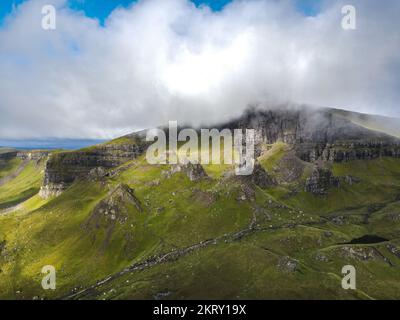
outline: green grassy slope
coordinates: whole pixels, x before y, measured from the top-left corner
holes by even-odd
[[[0,211],[0,298],[13,299],[52,298],[110,299],[129,298],[149,299],[158,298],[230,298],[282,298],[341,299],[400,298],[400,259],[394,252],[393,247],[400,247],[399,226],[400,217],[399,186],[400,159],[385,159],[335,164],[332,169],[336,176],[351,175],[360,179],[358,183],[330,189],[323,197],[303,192],[302,182],[311,173],[308,164],[299,163],[299,178],[277,186],[261,189],[248,180],[223,174],[232,169],[228,166],[204,166],[210,178],[191,182],[184,172],[171,173],[169,165],[148,165],[142,157],[122,166],[118,175],[98,180],[78,180],[59,197],[43,200],[36,195],[42,178],[42,164],[30,163],[19,176],[0,188],[0,205],[15,203],[20,204],[13,212]],[[260,161],[270,174],[284,180],[288,164],[293,160],[289,149],[282,143],[273,146]],[[341,288],[341,267],[351,263],[357,267],[357,291],[346,291]],[[41,268],[46,265],[54,265],[57,271],[57,289],[53,291],[41,289]],[[381,236],[387,240],[381,243],[348,244],[351,240],[368,234]],[[141,204],[138,208],[124,193],[120,198],[114,195],[122,186],[130,187]],[[111,276],[111,280],[99,285],[95,283]],[[103,209],[106,204],[112,203],[107,215]]]
[[[11,159],[4,167],[0,169],[0,174],[2,178],[10,176],[12,177],[7,183],[0,185],[0,209],[14,206],[38,193],[43,179],[44,159],[38,162],[34,161],[30,161],[27,163],[22,164],[21,159]],[[13,177],[13,173],[20,168],[22,169],[17,176]]]
[[[22,162],[22,160],[18,158],[15,158],[4,162],[0,162],[0,178],[3,178],[10,175],[11,174],[16,171],[21,164]]]
[[[282,187],[270,189],[271,194],[287,203],[307,211],[319,214],[325,214],[341,210],[350,209],[356,207],[361,207],[379,203],[386,203],[395,201],[399,194],[400,182],[400,160],[391,158],[383,158],[365,161],[354,161],[342,163],[335,163],[332,167],[333,174],[338,177],[344,177],[348,175],[359,179],[359,182],[349,185],[342,182],[340,188],[332,188],[328,194],[323,196],[316,196],[310,193],[305,192],[304,189],[298,189],[296,193],[291,193],[291,188],[282,188]]]

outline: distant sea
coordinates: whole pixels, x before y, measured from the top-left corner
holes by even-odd
[[[105,142],[107,140],[87,139],[52,139],[30,140],[18,140],[0,139],[0,147],[6,147],[18,149],[23,150],[43,150],[41,149],[52,150],[56,149],[73,150],[78,149],[94,145]]]

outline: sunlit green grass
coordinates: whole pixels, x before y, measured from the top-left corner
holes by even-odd
[[[366,234],[377,234],[398,244],[399,226],[393,219],[393,213],[400,212],[400,206],[396,198],[400,190],[400,160],[387,158],[376,160],[333,164],[332,170],[335,176],[342,177],[350,175],[359,179],[358,183],[329,189],[326,196],[317,196],[304,192],[301,188],[294,192],[291,188],[299,188],[299,182],[263,189],[253,186],[255,199],[239,200],[241,188],[251,181],[224,174],[234,169],[233,165],[204,165],[208,178],[191,182],[184,172],[171,173],[171,165],[149,165],[144,155],[121,166],[118,174],[100,181],[78,180],[58,197],[43,200],[37,195],[43,176],[43,166],[30,162],[20,175],[0,188],[0,205],[21,204],[13,211],[0,215],[0,243],[5,242],[5,247],[0,254],[0,298],[12,299],[57,298],[95,283],[151,256],[190,246],[208,239],[214,239],[248,228],[253,218],[257,217],[256,231],[242,239],[230,242],[221,241],[173,261],[122,277],[98,289],[101,296],[93,295],[88,298],[130,298],[151,299],[159,293],[168,293],[168,298],[188,299],[203,298],[233,299],[242,298],[354,299],[383,298],[400,298],[400,284],[399,259],[386,250],[384,243],[377,246],[381,253],[392,261],[395,266],[390,266],[382,259],[363,261],[345,258],[339,255],[342,244]],[[128,185],[140,201],[143,211],[128,203],[119,203],[121,211],[126,210],[127,221],[113,225],[102,215],[97,224],[90,222],[97,205],[103,200],[121,183]],[[271,147],[260,160],[264,168],[273,175],[288,150],[286,145],[279,143]],[[341,266],[352,263],[357,266],[359,283],[357,291],[346,291],[341,288]],[[46,265],[54,265],[57,271],[57,290],[44,291],[41,287],[41,268]],[[284,272],[278,268],[279,259],[286,256],[298,261],[298,271],[290,273]],[[384,206],[370,214],[368,225],[363,219],[370,205],[378,203]],[[343,224],[337,224],[330,220],[332,213],[347,216]],[[316,253],[323,253],[330,259],[326,262],[315,260]],[[300,180],[305,180],[311,173],[307,166]]]
[[[31,197],[36,194],[39,190],[42,182],[43,176],[43,163],[39,164],[33,163],[35,162],[30,162],[22,171],[19,175],[4,185],[0,186],[0,207],[9,207],[17,204]]]
[[[0,179],[4,177],[8,176],[14,172],[15,172],[22,162],[23,161],[19,158],[15,158],[8,160],[4,163],[0,163]]]

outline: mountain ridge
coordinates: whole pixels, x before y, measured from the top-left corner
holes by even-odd
[[[227,123],[215,127],[219,129],[255,129],[256,135],[255,141],[258,154],[263,144],[272,144],[280,141],[294,146],[298,157],[304,161],[313,163],[318,160],[327,161],[340,161],[378,158],[382,156],[400,157],[400,139],[381,132],[374,131],[353,123],[349,120],[335,114],[332,109],[297,107],[291,107],[280,109],[249,109],[240,117]],[[135,132],[102,144],[74,151],[54,153],[46,164],[45,178],[41,194],[45,197],[58,194],[76,179],[88,176],[90,172],[98,167],[108,169],[116,167],[137,157],[144,153],[149,143],[145,141],[145,131]]]
[[[400,285],[400,159],[396,154],[397,139],[380,133],[372,132],[326,114],[327,125],[305,126],[304,116],[294,113],[289,116],[266,112],[239,118],[243,129],[250,123],[260,131],[253,175],[236,177],[233,165],[149,164],[145,157],[146,145],[142,133],[125,136],[102,144],[73,151],[53,151],[45,153],[21,153],[0,163],[0,178],[6,178],[0,188],[0,298],[13,299],[314,299],[399,299]],[[351,264],[357,269],[357,290],[343,290],[341,286],[342,266]],[[57,287],[54,291],[41,289],[42,266],[53,265],[57,273]],[[345,136],[359,138],[357,144],[352,140],[340,140],[343,127]]]

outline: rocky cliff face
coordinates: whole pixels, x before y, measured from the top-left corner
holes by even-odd
[[[49,151],[39,151],[33,150],[35,151],[17,151],[19,152],[15,156],[23,160],[33,160],[37,161],[47,157],[50,153]]]
[[[400,146],[396,140],[392,142],[382,139],[381,141],[377,140],[366,141],[342,141],[335,143],[320,144],[306,143],[296,145],[296,153],[298,157],[307,162],[314,162],[318,160],[335,162],[339,162],[355,160],[367,160],[374,159],[385,156],[390,157],[400,157]]]
[[[11,151],[8,151],[0,153],[0,163],[3,162],[7,161],[16,157],[17,153],[17,151],[13,150],[9,150]]]
[[[290,145],[293,152],[293,158],[313,164],[315,167],[312,173],[307,179],[304,187],[304,191],[319,195],[326,194],[330,188],[339,187],[341,183],[351,184],[359,182],[351,177],[338,178],[333,175],[326,165],[318,166],[322,164],[328,164],[334,162],[340,162],[356,160],[368,160],[383,157],[400,157],[400,140],[383,132],[374,131],[352,122],[352,117],[348,117],[348,113],[343,113],[334,109],[318,109],[310,107],[291,107],[285,106],[271,110],[250,109],[240,118],[218,127],[222,129],[227,127],[231,129],[240,128],[252,128],[256,130],[256,147],[265,144],[272,144],[280,141]],[[294,168],[295,161],[287,167]]]
[[[340,113],[332,109],[320,109],[308,107],[290,107],[286,106],[269,110],[253,109],[247,111],[244,115],[237,119],[221,125],[210,127],[222,129],[242,129],[251,128],[256,130],[256,155],[261,153],[261,144],[270,144],[281,141],[293,146],[294,157],[310,163],[325,162],[337,162],[361,159],[372,159],[384,156],[400,157],[400,140],[384,133],[370,130],[354,123]],[[143,153],[148,145],[145,141],[143,132],[116,139],[108,143],[77,151],[52,154],[47,163],[41,195],[45,197],[57,195],[69,185],[79,178],[87,178],[100,171],[106,175],[108,169],[117,167]],[[310,178],[309,184],[305,189],[315,193],[320,193],[331,185],[333,177],[328,177],[328,173],[316,170]],[[264,186],[274,184],[261,172],[256,170],[256,181]],[[195,180],[202,174],[198,167],[190,167],[187,171],[191,180]]]
[[[42,197],[46,198],[50,196],[59,195],[63,190],[77,179],[82,178],[86,178],[92,176],[94,171],[100,169],[105,172],[108,169],[116,167],[126,162],[134,159],[143,153],[146,148],[146,143],[139,137],[133,135],[122,138],[122,141],[117,141],[76,151],[55,153],[51,155],[46,165],[44,181],[40,193]]]
[[[343,141],[354,141],[363,142],[378,141],[395,142],[397,139],[386,134],[370,130],[355,124],[342,116],[338,115],[331,109],[320,109],[309,107],[291,107],[287,106],[270,110],[254,109],[250,109],[240,118],[220,127],[237,128],[251,128],[256,129],[259,133],[258,140],[267,143],[273,143],[279,140],[289,144],[309,143],[318,144],[331,144]]]
[[[172,165],[170,171],[164,172],[164,175],[168,177],[175,173],[180,172],[182,172],[186,174],[188,178],[192,181],[198,181],[204,178],[208,177],[203,167],[199,164],[194,164],[189,162],[188,164],[182,165],[180,164]]]
[[[258,163],[257,162],[254,166],[253,172],[250,176],[253,183],[261,188],[265,188],[276,185],[276,183],[275,179],[268,174],[262,166]]]
[[[326,194],[327,190],[331,187],[339,187],[339,179],[333,176],[332,172],[330,170],[322,168],[315,168],[311,176],[312,177],[307,178],[305,185],[305,191],[310,192],[314,194],[321,195]]]
[[[295,146],[296,154],[300,159],[309,162],[313,162],[317,160],[339,162],[360,159],[372,159],[384,156],[400,157],[400,140],[384,133],[370,130],[354,123],[333,109],[319,109],[308,107],[286,107],[270,110],[259,110],[255,109],[249,110],[240,118],[218,127],[231,129],[240,128],[252,128],[256,130],[256,144],[266,143],[270,144],[280,141]]]

